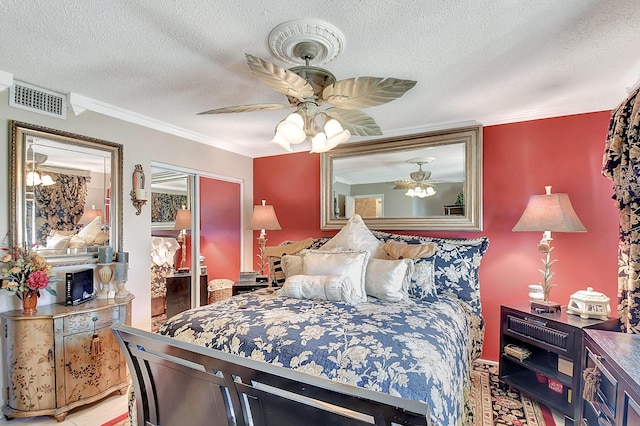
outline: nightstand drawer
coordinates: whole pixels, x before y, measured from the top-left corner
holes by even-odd
[[[564,351],[571,351],[571,341],[570,337],[571,333],[569,333],[549,327],[546,322],[535,319],[516,317],[518,316],[507,315],[507,329],[522,336],[537,340]]]

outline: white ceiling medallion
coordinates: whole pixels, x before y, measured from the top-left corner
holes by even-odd
[[[279,59],[285,62],[296,65],[305,65],[305,60],[295,53],[295,48],[302,42],[314,42],[319,48],[317,54],[313,59],[315,66],[326,64],[331,61],[339,55],[344,49],[345,45],[344,36],[338,28],[324,21],[313,19],[300,19],[286,22],[279,25],[270,32],[268,39],[270,49]]]

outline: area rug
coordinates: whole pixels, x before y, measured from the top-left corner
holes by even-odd
[[[128,417],[128,413],[124,413],[119,416],[101,425],[102,426],[130,426],[129,418]]]
[[[475,362],[473,366],[471,398],[474,412],[472,426],[510,425],[517,426],[556,426],[549,408],[541,405],[513,389],[503,389],[499,386],[498,373],[498,365],[481,362]]]

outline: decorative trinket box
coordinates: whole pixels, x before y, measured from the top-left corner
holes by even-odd
[[[582,318],[595,318],[605,320],[609,318],[610,312],[610,306],[609,304],[610,298],[602,293],[595,291],[590,286],[585,290],[580,290],[570,296],[570,300],[566,311],[571,314],[578,315]]]
[[[513,344],[509,344],[504,347],[504,351],[505,353],[518,359],[521,361],[527,358],[531,355],[531,351],[525,348],[520,347]]]

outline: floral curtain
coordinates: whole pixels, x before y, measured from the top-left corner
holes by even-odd
[[[176,219],[178,210],[182,209],[183,205],[188,205],[188,200],[186,195],[152,192],[151,197],[151,219],[152,223],[159,222],[174,222]]]
[[[640,334],[640,100],[640,87],[635,90],[613,111],[608,131],[603,162],[603,175],[613,181],[614,195],[619,211],[620,224],[619,229],[618,270],[618,314],[624,332]]]
[[[36,239],[41,245],[46,245],[46,238],[52,230],[63,231],[72,231],[79,228],[77,224],[83,214],[87,192],[87,177],[48,172],[54,181],[55,185],[45,186],[39,185],[34,187],[34,191],[36,223]]]

